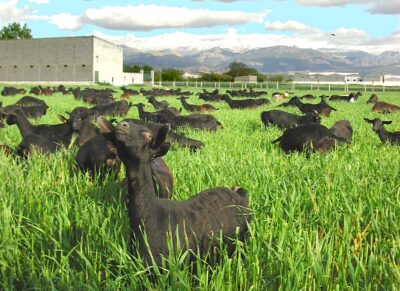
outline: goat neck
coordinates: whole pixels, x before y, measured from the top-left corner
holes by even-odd
[[[15,113],[16,119],[16,123],[18,127],[22,137],[24,138],[31,134],[32,132],[32,125],[21,110],[16,110]]]
[[[384,127],[383,125],[377,132],[378,135],[380,139],[383,143],[387,141],[389,139],[389,135],[385,128]]]

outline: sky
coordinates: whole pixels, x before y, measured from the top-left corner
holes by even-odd
[[[119,44],[127,45],[142,51],[160,51],[170,50],[174,52],[185,49],[203,50],[217,47],[237,51],[280,45],[317,49],[362,50],[374,53],[390,50],[400,51],[400,0],[222,0],[179,0],[160,1],[86,0],[0,0],[0,27],[12,22],[27,23],[34,38],[94,35]]]

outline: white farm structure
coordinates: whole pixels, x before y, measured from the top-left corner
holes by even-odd
[[[0,82],[9,83],[87,83],[102,82],[116,85],[139,84],[143,84],[143,72],[139,73],[123,73],[123,50],[120,46],[94,36],[46,38],[15,40],[0,40]]]

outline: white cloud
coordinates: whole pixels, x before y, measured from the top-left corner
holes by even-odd
[[[396,0],[296,0],[296,3],[305,6],[319,6],[323,7],[338,6],[343,6],[351,4],[369,4],[372,6],[367,10],[374,14],[400,14],[400,1]],[[276,0],[281,1],[283,0]]]
[[[272,22],[267,21],[266,23],[265,21],[265,28],[268,30],[277,31],[298,32],[303,33],[307,33],[315,31],[315,29],[300,22],[295,20],[289,20],[285,22],[276,21]]]
[[[384,2],[382,1],[377,2],[373,7],[368,10],[370,12],[374,14],[400,14],[400,1],[390,1],[388,0]]]
[[[48,4],[49,2],[49,0],[29,0],[27,1],[31,3],[42,4]]]
[[[372,0],[297,0],[296,3],[306,6],[344,6],[350,4],[358,4],[375,2]]]
[[[267,14],[271,12],[270,9],[255,13],[249,13],[238,11],[214,11],[206,9],[194,9],[156,5],[138,5],[136,6],[128,5],[126,6],[107,6],[96,9],[94,8],[86,10],[81,16],[75,16],[63,13],[52,17],[52,23],[61,29],[67,29],[71,26],[73,30],[77,29],[79,21],[81,26],[85,24],[91,24],[100,27],[113,30],[144,31],[167,28],[197,28],[212,27],[220,25],[233,25],[254,22],[262,22]],[[72,25],[64,24],[63,21],[71,20],[75,23]]]
[[[8,1],[1,1],[0,4],[0,23],[21,22],[27,21],[30,20],[46,20],[49,18],[46,16],[42,16],[36,15],[36,11],[35,11],[28,6],[26,5],[22,8],[18,8],[17,5],[18,4],[18,0],[10,0]]]
[[[17,6],[18,0],[12,0],[4,2],[0,2],[0,21],[1,23],[5,23],[15,21],[22,21],[27,19],[32,12],[33,11],[29,7],[25,7],[22,9],[17,8]]]
[[[334,36],[333,38],[332,36],[332,43],[347,45],[361,45],[368,41],[368,35],[365,31],[357,29],[351,28],[346,28],[342,27],[337,29],[333,32]]]
[[[56,25],[59,29],[63,30],[76,31],[80,29],[81,29],[82,25],[80,21],[80,17],[67,13],[62,13],[60,14],[54,15],[50,17],[49,22],[50,23]]]

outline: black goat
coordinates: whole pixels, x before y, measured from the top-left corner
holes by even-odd
[[[280,107],[285,107],[294,106],[295,108],[296,104],[296,98],[297,98],[299,97],[295,96],[291,98],[291,100],[290,98],[288,102],[283,103],[277,106]]]
[[[0,118],[5,118],[7,114],[12,112],[16,109],[18,109],[22,111],[26,117],[36,119],[41,117],[47,113],[48,106],[45,104],[29,106],[15,105],[17,104],[10,105],[3,107],[2,106],[2,102],[0,102]]]
[[[42,154],[50,154],[55,152],[59,147],[57,144],[58,140],[57,139],[49,138],[44,137],[37,134],[31,134],[25,137],[24,137],[22,141],[15,150],[15,154],[23,158],[27,158],[29,156],[34,152],[38,152]]]
[[[332,95],[329,99],[329,101],[340,101],[353,102],[357,101],[357,99],[363,94],[360,92],[355,93],[357,94],[351,93],[348,95],[343,95],[345,96],[339,95]]]
[[[106,174],[113,173],[119,173],[121,162],[118,156],[118,152],[114,144],[108,140],[99,132],[98,128],[93,125],[92,121],[95,116],[90,116],[83,120],[80,120],[80,117],[75,114],[70,115],[69,122],[73,124],[73,128],[78,134],[78,143],[80,146],[75,157],[75,161],[79,169],[83,172],[88,172],[92,178],[99,174],[99,181],[102,182]],[[173,178],[171,173],[164,161],[160,157],[152,161],[152,171],[159,196],[159,197],[168,198],[171,194],[173,190]]]
[[[271,102],[267,99],[263,98],[255,99],[235,100],[232,99],[227,95],[226,94],[221,97],[221,100],[223,100],[227,102],[229,106],[233,109],[239,109],[252,108],[256,108],[262,105],[270,103]]]
[[[372,94],[366,103],[366,104],[371,103],[375,104],[378,100],[378,96],[376,94]]]
[[[219,110],[210,104],[206,104],[196,105],[187,103],[186,99],[189,99],[189,97],[181,96],[181,97],[177,99],[180,100],[182,105],[184,109],[190,112],[202,112]]]
[[[107,173],[118,173],[120,169],[121,163],[118,157],[118,153],[116,147],[102,135],[98,134],[90,139],[80,146],[75,158],[75,161],[82,172],[89,172],[92,178],[98,174],[101,183]]]
[[[105,104],[98,105],[91,108],[91,110],[96,111],[97,111],[99,115],[122,116],[120,117],[126,116],[129,110],[132,105],[125,100],[121,100],[123,101],[116,101]]]
[[[321,96],[321,102],[317,104],[310,104],[302,103],[298,97],[293,97],[295,98],[293,102],[294,102],[301,112],[305,113],[309,113],[316,112],[326,117],[329,117],[332,110],[337,111],[336,109],[327,104],[325,100],[325,96]]]
[[[147,98],[149,103],[153,105],[156,110],[168,110],[175,114],[176,115],[180,115],[180,111],[176,108],[167,106],[169,105],[167,101],[163,100],[159,102],[159,101],[156,100],[154,96],[150,96],[148,97]]]
[[[153,105],[156,110],[160,110],[165,109],[167,108],[169,104],[166,100],[159,101],[158,102],[154,96],[148,96],[147,98],[149,103]]]
[[[172,130],[171,129],[168,133],[167,140],[169,142],[178,144],[181,147],[186,147],[193,151],[195,151],[202,148],[204,145],[202,142],[194,139],[188,138],[177,133],[176,133]],[[138,125],[144,126],[150,129],[150,130],[155,131],[160,130],[158,129],[164,125],[160,123],[149,122],[143,121],[141,121],[143,120],[130,119],[132,122]]]
[[[64,145],[67,146],[69,145],[71,140],[73,131],[72,126],[68,123],[66,118],[59,116],[63,123],[54,125],[43,124],[39,125],[32,125],[19,108],[7,113],[7,125],[17,124],[23,139],[32,134],[35,134],[45,139],[54,143],[58,146]]]
[[[26,90],[24,89],[20,89],[13,87],[6,87],[8,86],[4,87],[2,91],[1,90],[1,95],[4,96],[14,96],[18,94],[25,94],[26,92]]]
[[[329,132],[334,135],[337,140],[343,143],[347,143],[351,141],[352,139],[353,130],[351,125],[349,121],[345,120],[338,120],[329,130]]]
[[[150,121],[164,124],[169,123],[173,129],[177,129],[179,127],[190,127],[196,129],[215,131],[219,128],[222,128],[222,124],[213,116],[208,114],[193,114],[185,116],[178,116],[166,109],[158,111],[153,113],[144,111],[144,104],[140,103],[133,106],[138,106],[139,118],[144,121]]]
[[[47,108],[49,108],[48,107],[45,101],[42,100],[31,96],[24,96],[15,103],[15,105],[20,106],[43,106]]]
[[[270,124],[276,125],[280,128],[291,128],[300,125],[308,123],[319,123],[321,119],[318,113],[314,112],[310,113],[306,113],[303,117],[295,114],[293,114],[278,110],[271,110],[269,111],[265,111],[261,113],[261,119],[265,127],[266,127]]]
[[[153,258],[156,265],[161,266],[163,256],[168,258],[169,252],[167,240],[170,232],[170,237],[178,238],[183,249],[198,250],[202,257],[207,256],[211,250],[211,259],[214,248],[218,249],[220,243],[218,237],[222,238],[229,255],[235,250],[234,238],[244,241],[247,231],[247,223],[250,219],[251,212],[248,208],[248,200],[246,191],[241,188],[230,189],[221,187],[208,189],[199,193],[184,201],[175,201],[157,198],[153,185],[150,163],[152,159],[166,154],[171,146],[166,141],[169,129],[167,125],[163,126],[156,132],[151,131],[147,127],[139,126],[127,119],[114,126],[103,118],[99,118],[98,123],[105,136],[117,146],[121,159],[125,166],[128,183],[128,212],[131,228],[135,241],[136,250],[144,259],[147,264],[152,264]]]
[[[365,121],[369,123],[373,124],[373,131],[375,131],[378,135],[382,143],[386,143],[387,142],[391,144],[395,144],[400,145],[400,131],[393,132],[389,132],[385,129],[384,125],[386,124],[390,124],[393,122],[391,121],[382,121],[381,119],[377,118],[373,119],[373,120],[366,118],[364,118]]]
[[[301,152],[304,151],[308,152],[318,150],[324,152],[326,151],[337,143],[336,137],[324,126],[320,124],[314,123],[311,123],[303,125],[294,128],[290,128],[285,131],[282,136],[272,142],[273,143],[279,142],[282,149],[285,153],[289,153],[295,151]]]

